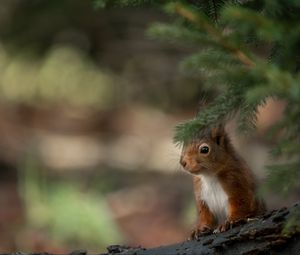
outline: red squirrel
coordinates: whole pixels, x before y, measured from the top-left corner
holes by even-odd
[[[240,156],[236,152],[232,145],[224,127],[225,126],[219,126],[211,129],[183,146],[180,162],[184,169],[190,173],[193,177],[194,192],[198,214],[198,223],[191,235],[191,238],[196,238],[204,232],[209,231],[222,232],[227,230],[229,226],[235,222],[246,219],[249,217],[254,217],[264,212],[264,203],[256,197],[256,184],[254,176],[251,170]]]

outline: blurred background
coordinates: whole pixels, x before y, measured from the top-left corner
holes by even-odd
[[[151,22],[169,20],[165,15],[149,8],[130,8],[103,10],[95,10],[91,1],[73,0],[55,0],[49,1],[27,0],[2,0],[0,9],[0,252],[31,251],[65,252],[76,249],[87,249],[91,251],[102,251],[110,244],[124,244],[148,247],[177,242],[185,239],[196,219],[193,194],[190,176],[183,173],[178,163],[180,151],[172,142],[175,125],[194,116],[201,101],[209,102],[218,92],[201,87],[201,79],[189,76],[178,67],[181,60],[194,49],[188,46],[181,46],[150,40],[144,33]],[[255,172],[261,183],[266,175],[263,167],[271,161],[268,152],[272,143],[266,139],[265,130],[280,118],[285,106],[284,102],[270,100],[259,112],[257,132],[248,137],[236,134],[234,119],[227,127],[234,144]],[[296,191],[287,197],[270,194],[264,194],[269,208],[274,208],[290,204],[300,198]]]

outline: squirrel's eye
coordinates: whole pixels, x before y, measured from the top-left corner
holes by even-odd
[[[201,146],[200,152],[204,154],[207,154],[209,151],[209,147],[207,146],[203,146],[202,148]]]
[[[202,154],[208,154],[209,152],[209,146],[206,144],[201,144],[199,147],[199,152]]]

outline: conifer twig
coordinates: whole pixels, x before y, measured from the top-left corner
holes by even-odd
[[[200,15],[196,15],[192,12],[180,4],[176,4],[175,9],[176,13],[194,23],[199,27],[203,28],[220,44],[226,49],[236,56],[240,61],[241,62],[248,67],[254,67],[255,65],[254,61],[247,56],[242,50],[236,47],[225,38],[224,37],[220,31],[210,24],[202,17]]]
[[[214,10],[214,18],[216,23],[218,23],[217,6],[216,8],[216,5],[215,0],[212,0],[212,2]]]

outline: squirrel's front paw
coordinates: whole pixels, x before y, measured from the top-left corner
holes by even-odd
[[[213,230],[209,227],[207,226],[203,226],[199,228],[195,228],[194,231],[193,229],[188,239],[189,240],[194,240],[198,239],[202,236],[211,234]]]
[[[222,224],[217,227],[214,231],[214,233],[219,233],[224,232],[234,227],[242,224],[248,221],[246,220],[248,219],[239,219],[237,220],[227,220]]]
[[[228,220],[227,219],[224,223],[219,225],[213,232],[214,233],[221,233],[227,231],[230,227],[231,229],[231,222]]]

